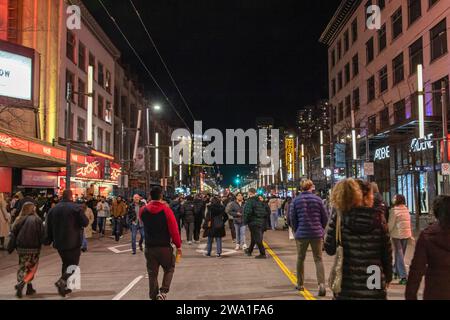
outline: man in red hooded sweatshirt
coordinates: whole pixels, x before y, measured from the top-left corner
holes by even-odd
[[[145,236],[145,254],[149,279],[150,300],[166,300],[168,294],[175,269],[176,258],[174,254],[172,244],[176,245],[177,251],[177,255],[181,257],[181,239],[176,219],[173,212],[167,204],[162,201],[162,191],[160,187],[154,187],[151,191],[150,195],[152,201],[142,208],[139,213],[140,220],[143,222]],[[158,275],[160,266],[165,271],[161,288],[159,288],[158,279]]]

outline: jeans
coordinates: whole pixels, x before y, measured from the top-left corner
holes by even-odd
[[[394,269],[395,273],[397,273],[401,279],[405,279],[407,278],[407,274],[404,259],[408,243],[408,239],[392,239],[394,248],[395,258]]]
[[[241,247],[245,245],[246,243],[246,228],[245,224],[241,223],[243,224],[234,224],[236,236],[236,244],[240,245]]]
[[[200,214],[201,215],[195,215],[194,230],[193,236],[195,241],[199,241],[200,239],[200,234],[202,226],[203,218],[204,217]]]
[[[298,286],[304,286],[304,263],[309,245],[311,245],[313,253],[314,261],[315,262],[317,279],[319,284],[325,284],[325,274],[324,267],[322,259],[323,243],[323,238],[317,239],[296,239],[298,257],[297,260],[297,270]]]
[[[113,218],[112,223],[112,233],[115,237],[115,241],[119,241],[121,236],[122,236],[123,232],[122,217],[117,217],[119,218]]]
[[[106,217],[99,217],[97,218],[98,232],[99,234],[103,234],[103,235],[105,234],[106,222]]]
[[[186,232],[187,241],[190,242],[192,242],[194,231],[195,224],[194,222],[188,223],[187,221],[184,225]]]
[[[173,253],[173,247],[145,247],[145,255],[148,275],[149,281],[149,287],[150,299],[155,300],[157,296],[160,292],[166,294],[169,292],[171,284],[175,270],[175,265],[176,259]],[[164,275],[161,288],[159,288],[158,278],[159,268],[162,267],[164,271]]]
[[[81,241],[82,243],[81,248],[87,250],[88,243],[84,233],[84,231],[82,231],[81,236]]]
[[[265,249],[263,243],[263,236],[262,227],[260,226],[253,225],[249,225],[249,229],[251,234],[251,243],[248,250],[249,254],[251,254],[254,248],[255,244],[259,247],[260,255],[265,255]]]
[[[222,238],[218,237],[217,238],[209,237],[208,236],[207,247],[207,254],[211,256],[212,246],[214,239],[216,240],[216,253],[217,255],[221,255],[222,253]]]
[[[276,211],[274,212],[272,212],[270,216],[271,222],[271,226],[272,230],[276,230],[276,229],[278,226],[278,212]]]
[[[133,253],[136,253],[136,244],[137,234],[139,231],[140,235],[139,245],[141,248],[145,238],[144,229],[144,227],[137,224],[132,223],[130,224],[131,234],[131,244]]]

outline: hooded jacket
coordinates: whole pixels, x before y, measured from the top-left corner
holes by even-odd
[[[383,211],[372,208],[362,208],[353,208],[350,212],[342,213],[342,245],[344,249],[343,268],[342,292],[335,298],[341,300],[383,300],[387,298],[386,283],[390,283],[392,279],[392,249],[388,230]],[[336,254],[336,211],[334,211],[330,222],[325,244],[325,249],[328,255],[332,256]],[[369,289],[367,283],[374,274],[372,270],[373,266],[379,267],[380,275],[380,289]]]
[[[404,205],[394,207],[390,210],[389,217],[389,223],[388,221],[390,235],[394,239],[410,239],[412,236],[411,219],[410,214],[408,208]]]
[[[416,244],[415,254],[410,267],[409,277],[407,282],[406,295],[406,300],[417,300],[417,293],[423,276],[425,276],[425,281],[424,300],[450,300],[450,228],[445,229],[438,224],[440,223],[435,223],[424,230],[421,234]]]
[[[140,209],[139,217],[144,226],[145,242],[146,247],[170,247],[172,242],[177,248],[181,248],[181,240],[177,222],[174,213],[167,204],[160,201],[151,201],[150,203]]]

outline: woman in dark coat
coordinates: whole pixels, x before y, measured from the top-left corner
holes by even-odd
[[[341,228],[343,252],[343,274],[341,292],[335,295],[336,300],[387,300],[387,288],[392,279],[392,249],[386,221],[382,210],[373,208],[374,198],[372,189],[368,183],[351,179],[347,179],[338,183],[333,190],[332,198],[333,212],[326,237],[325,248],[328,255],[335,255],[337,247],[336,240],[336,229],[337,213],[341,216],[342,227]]]
[[[207,256],[211,256],[212,246],[214,239],[216,240],[216,247],[217,245],[216,254],[219,259],[222,253],[222,238],[226,236],[225,229],[225,224],[228,220],[228,216],[225,212],[225,208],[220,202],[219,198],[212,198],[211,203],[208,207],[203,228],[204,228],[204,234],[203,236],[208,238],[207,247]]]
[[[417,300],[417,295],[423,276],[425,276],[424,300],[450,300],[450,196],[439,196],[434,200],[433,207],[433,213],[439,221],[424,230],[421,234],[416,244],[415,254],[410,267],[410,271],[406,289],[406,300]]]

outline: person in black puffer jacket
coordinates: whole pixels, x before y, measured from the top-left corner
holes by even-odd
[[[212,246],[213,241],[215,238],[217,247],[216,252],[217,257],[220,258],[222,253],[222,238],[226,236],[225,228],[225,224],[228,220],[228,216],[225,212],[225,208],[220,202],[219,198],[213,198],[210,205],[208,207],[204,225],[203,227],[205,231],[203,236],[208,238],[207,247],[207,252],[206,256],[211,256]]]
[[[351,179],[346,179],[337,184],[333,191],[332,198],[333,211],[325,243],[325,249],[328,255],[335,255],[337,247],[336,240],[336,221],[337,213],[341,214],[342,220],[342,245],[344,249],[342,289],[340,293],[334,295],[336,300],[387,300],[387,288],[392,279],[392,249],[387,225],[383,211],[373,207],[373,191],[368,183]],[[380,271],[378,280],[372,268],[376,267]]]
[[[17,279],[18,283],[15,287],[17,297],[21,299],[24,286],[27,285],[26,295],[32,295],[36,293],[32,286],[32,281],[34,278],[39,260],[41,248],[44,241],[44,227],[41,218],[37,215],[35,203],[27,202],[22,205],[22,209],[12,228],[12,232],[16,238],[16,249],[19,256],[19,269],[17,273]]]
[[[192,196],[188,196],[186,201],[181,207],[181,213],[184,224],[184,227],[186,231],[186,237],[189,245],[192,245],[193,235],[194,235],[195,221],[195,207]]]

